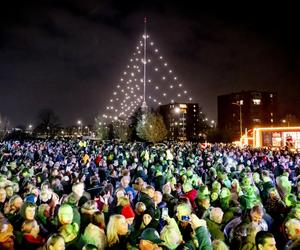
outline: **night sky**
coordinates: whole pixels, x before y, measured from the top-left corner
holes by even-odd
[[[136,1],[68,0],[46,1],[24,1],[9,0],[1,1],[0,14],[0,114],[9,118],[12,125],[35,123],[39,110],[51,107],[58,115],[63,126],[75,124],[78,119],[82,119],[84,124],[92,124],[95,116],[103,112],[116,82],[119,78],[143,30],[143,17],[147,16],[149,20],[148,29],[151,36],[185,85],[210,119],[217,119],[217,96],[243,90],[277,91],[282,114],[294,113],[300,118],[300,100],[299,96],[300,86],[300,49],[298,8],[294,6],[264,6],[256,4],[228,6],[217,3],[213,6],[198,5],[200,1],[176,1],[166,0]]]

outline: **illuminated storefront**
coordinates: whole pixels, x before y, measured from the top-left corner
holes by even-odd
[[[287,147],[290,149],[300,149],[300,127],[273,127],[271,128],[254,128],[253,131],[253,146],[256,147],[265,147],[278,148]]]

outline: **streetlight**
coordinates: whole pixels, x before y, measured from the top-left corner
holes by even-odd
[[[78,120],[77,122],[78,126],[79,124],[80,134],[82,134],[82,121],[80,120]]]
[[[241,110],[242,105],[243,105],[241,101],[236,101],[238,102],[234,102],[231,104],[239,106],[239,115],[240,119],[239,117],[240,123],[240,138],[242,138],[242,133],[243,135],[242,128],[242,108]]]
[[[32,132],[32,128],[33,128],[32,124],[29,124],[28,127],[29,134],[30,133]]]
[[[213,120],[211,120],[211,123],[213,125],[211,125],[213,129],[215,126],[215,121]]]
[[[289,127],[289,119],[288,121],[285,119],[283,119],[282,122],[285,126],[286,122],[288,127]]]

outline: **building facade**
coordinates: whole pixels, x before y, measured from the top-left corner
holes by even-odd
[[[277,94],[273,92],[251,91],[242,91],[242,92],[225,95],[218,96],[218,128],[223,131],[226,131],[232,135],[236,140],[240,138],[241,134],[245,133],[245,130],[253,129],[254,127],[271,126],[278,124],[278,107]]]
[[[174,140],[197,140],[199,136],[199,105],[196,103],[172,103],[168,104],[159,106],[159,112],[163,117],[166,126],[169,132],[169,139]]]

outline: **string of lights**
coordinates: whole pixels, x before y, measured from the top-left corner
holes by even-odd
[[[187,90],[169,65],[168,61],[161,55],[160,51],[147,33],[146,37],[148,46],[147,47],[147,58],[145,63],[143,56],[143,47],[144,49],[143,39],[145,39],[145,34],[143,34],[142,38],[136,46],[134,51],[129,59],[125,69],[122,73],[119,80],[116,84],[108,103],[105,112],[102,116],[108,123],[118,120],[127,121],[139,106],[140,107],[143,101],[143,87],[144,83],[143,76],[143,72],[144,64],[147,64],[147,79],[146,77],[147,92],[145,98],[147,102],[153,107],[164,104],[178,102],[191,102],[192,98],[189,94]]]

